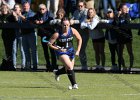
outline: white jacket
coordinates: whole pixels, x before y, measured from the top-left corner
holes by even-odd
[[[99,39],[104,37],[104,33],[102,29],[100,29],[96,28],[96,27],[100,21],[99,17],[96,15],[95,16],[92,21],[93,22],[87,22],[86,19],[81,23],[81,29],[83,29],[88,28],[89,30],[90,37],[93,39]]]

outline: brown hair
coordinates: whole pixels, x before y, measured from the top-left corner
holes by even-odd
[[[21,5],[17,3],[14,5],[14,10],[16,6],[20,6],[19,7],[22,11],[22,5]]]
[[[56,13],[57,16],[59,13],[63,13],[65,16],[65,10],[63,8],[59,8]]]
[[[87,13],[91,10],[93,10],[95,13],[96,15],[96,10],[93,8],[89,8],[87,12]],[[87,15],[87,19],[89,19],[88,13]]]
[[[3,8],[4,9],[3,7],[6,7],[8,11],[8,13],[11,13],[11,9],[9,8],[7,4],[2,4],[1,6],[1,10],[0,8],[1,12]]]

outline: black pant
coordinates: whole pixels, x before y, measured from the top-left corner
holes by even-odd
[[[41,41],[41,44],[42,44],[43,50],[44,51],[44,56],[46,61],[46,66],[53,66],[53,70],[57,66],[57,59],[56,59],[56,54],[55,54],[55,51],[53,49],[49,48],[49,46],[47,45],[47,43],[44,43]],[[50,58],[51,58],[51,61],[50,61]],[[49,51],[50,51],[50,54]],[[42,39],[41,39],[42,40]],[[51,57],[50,57],[51,56]]]
[[[111,55],[111,59],[112,65],[116,65],[116,53],[118,55],[117,43],[113,44],[109,43],[109,47]]]
[[[69,16],[70,11],[73,16],[73,14],[76,9],[76,0],[64,0],[64,7],[66,14],[67,17],[69,17]]]
[[[13,42],[15,38],[15,37],[14,33],[2,33],[2,38],[4,45],[6,56],[6,57],[11,59],[12,61],[12,54],[13,46]]]

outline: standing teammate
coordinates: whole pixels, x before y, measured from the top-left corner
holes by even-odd
[[[68,19],[66,18],[65,17],[62,21],[62,27],[57,31],[59,32],[54,33],[52,37],[49,42],[49,46],[56,51],[56,54],[60,61],[63,63],[64,67],[58,70],[59,71],[54,71],[55,75],[55,78],[58,82],[59,80],[59,75],[68,73],[67,74],[72,86],[69,86],[69,89],[78,89],[78,86],[75,79],[75,74],[73,69],[74,65],[74,59],[75,55],[78,56],[79,56],[79,53],[81,48],[82,40],[80,35],[77,30],[71,27],[70,28],[70,23]],[[75,36],[77,40],[77,49],[75,52],[72,41],[73,40],[73,36]],[[57,41],[57,46],[54,45],[54,42]]]

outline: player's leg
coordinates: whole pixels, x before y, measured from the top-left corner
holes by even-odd
[[[67,74],[72,86],[72,88],[78,89],[78,87],[76,83],[75,76],[75,73],[73,69],[74,65],[74,60],[75,59],[71,60],[68,55],[62,55],[61,57],[60,55],[60,60],[64,65],[66,68]],[[75,85],[76,84],[76,87]]]

